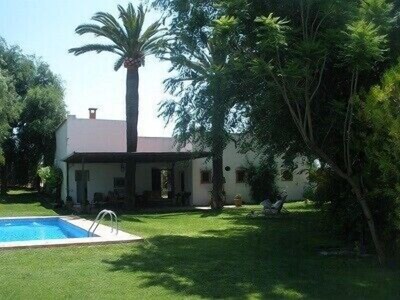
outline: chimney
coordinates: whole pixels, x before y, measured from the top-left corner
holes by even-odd
[[[89,119],[96,119],[96,114],[97,108],[89,108]]]

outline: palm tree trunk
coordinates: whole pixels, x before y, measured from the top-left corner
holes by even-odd
[[[126,87],[126,130],[127,152],[136,152],[137,150],[138,133],[137,129],[138,119],[139,93],[138,95],[139,77],[138,68],[127,68]],[[136,162],[131,157],[126,163],[125,181],[126,189],[126,196],[129,203],[133,208],[135,203],[136,183],[135,177],[136,169]]]

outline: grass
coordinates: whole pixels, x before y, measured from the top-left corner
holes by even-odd
[[[120,215],[122,229],[147,238],[144,242],[130,244],[0,251],[0,299],[47,299],[51,298],[68,299],[82,298],[91,299],[174,299],[178,298],[193,299],[209,298],[272,299],[398,299],[400,295],[400,270],[381,269],[374,258],[323,257],[317,254],[316,248],[339,243],[321,227],[321,215],[310,206],[303,203],[287,204],[291,214],[273,219],[249,219],[245,217],[251,208],[225,210],[219,214],[208,212]],[[15,191],[0,199],[0,216],[37,215],[57,215],[38,194]]]

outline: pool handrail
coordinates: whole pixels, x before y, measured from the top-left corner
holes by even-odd
[[[114,221],[115,223],[115,229],[116,229],[115,233],[117,236],[118,232],[118,220],[116,215],[115,212],[105,209],[101,211],[100,211],[90,227],[88,231],[88,237],[92,236],[93,237],[95,232],[99,225],[106,215],[110,216],[111,226],[111,234],[114,230]],[[93,230],[94,231],[91,231],[93,227],[95,225],[96,223],[96,225]]]

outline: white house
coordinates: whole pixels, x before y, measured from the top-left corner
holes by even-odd
[[[95,197],[104,197],[123,198],[124,192],[124,183],[125,161],[132,158],[137,162],[136,175],[136,192],[141,205],[178,205],[175,195],[181,195],[183,191],[189,197],[184,205],[208,205],[210,200],[211,182],[211,161],[205,157],[210,153],[192,151],[192,147],[188,146],[178,151],[172,138],[156,137],[139,137],[137,153],[126,153],[126,121],[96,119],[96,111],[91,109],[89,119],[81,119],[71,115],[56,129],[56,142],[55,165],[61,168],[63,173],[62,196],[63,201],[69,198],[76,203],[81,203],[83,199],[92,202]],[[246,168],[249,161],[257,162],[258,156],[254,153],[240,154],[232,141],[224,151],[224,170],[226,203],[232,203],[235,195],[240,194],[245,202],[252,202],[249,185],[245,182]],[[278,185],[288,193],[288,199],[298,199],[302,198],[304,187],[307,181],[306,173],[294,171],[291,179],[283,180],[281,175],[277,180]]]

